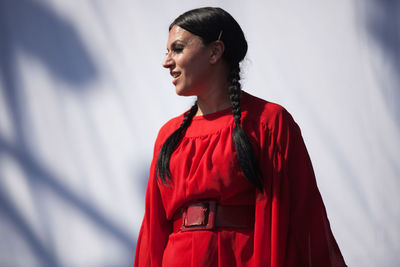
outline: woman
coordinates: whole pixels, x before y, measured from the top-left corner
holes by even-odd
[[[263,100],[241,91],[239,64],[246,55],[247,43],[239,25],[227,12],[219,8],[199,8],[187,12],[178,17],[169,27],[168,50],[163,66],[169,70],[178,95],[187,96],[197,96],[197,100],[190,110],[166,123],[161,129],[156,141],[147,189],[145,213],[136,248],[135,266],[314,266],[318,267],[345,266],[343,258],[330,229],[323,203],[316,184],[312,166],[298,127],[288,112],[280,106]]]

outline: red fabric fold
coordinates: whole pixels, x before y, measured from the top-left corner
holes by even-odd
[[[171,120],[162,127],[156,141],[147,189],[145,213],[137,244],[134,266],[257,266],[284,267],[304,266],[343,267],[345,263],[330,228],[324,205],[317,186],[311,162],[302,138],[299,128],[289,113],[280,106],[244,93],[242,99],[242,126],[253,142],[263,175],[264,191],[260,192],[244,178],[238,164],[232,138],[234,123],[229,109],[205,116],[195,117],[171,158],[170,167],[172,178],[171,186],[165,186],[157,180],[155,166],[159,151],[166,138],[178,127],[183,119],[182,115]],[[255,223],[253,229],[221,229],[194,231],[173,233],[171,220],[176,210],[190,202],[205,199],[214,199],[223,205],[255,205]]]

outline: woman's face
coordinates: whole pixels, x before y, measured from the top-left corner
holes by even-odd
[[[162,66],[168,68],[173,79],[172,83],[175,85],[176,93],[183,96],[195,95],[199,95],[207,89],[207,84],[211,76],[211,71],[209,59],[210,57],[210,49],[204,45],[202,41],[198,36],[194,35],[180,27],[175,25],[170,29],[167,45],[167,50],[168,52]]]

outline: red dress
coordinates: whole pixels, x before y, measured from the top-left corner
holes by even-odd
[[[194,117],[183,138],[171,157],[170,168],[172,175],[172,182],[170,186],[166,186],[157,180],[155,167],[159,151],[166,138],[182,123],[183,115],[169,121],[161,128],[155,144],[154,155],[147,187],[145,213],[137,244],[134,266],[166,266],[170,267],[211,266],[258,266],[279,267],[288,266],[337,267],[346,266],[337,244],[332,234],[323,202],[317,187],[312,166],[298,126],[288,112],[280,106],[244,93],[241,101],[242,111],[242,127],[254,142],[255,153],[259,161],[264,180],[264,192],[259,191],[245,179],[238,165],[232,138],[234,123],[230,108],[212,114]],[[173,233],[171,220],[176,211],[187,203],[205,199],[215,199],[220,205],[255,205],[255,226],[250,229],[223,229],[190,231]]]

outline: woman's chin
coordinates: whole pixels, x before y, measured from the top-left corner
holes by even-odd
[[[181,88],[176,87],[176,94],[180,96],[193,96],[194,94],[189,90],[179,89]]]

